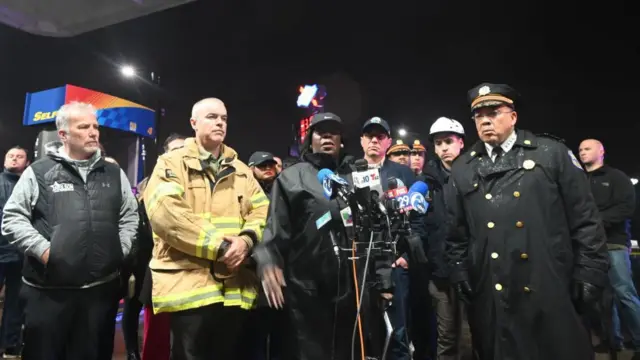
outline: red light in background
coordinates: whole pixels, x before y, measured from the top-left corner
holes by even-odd
[[[311,119],[311,117],[310,117],[301,120],[300,122],[298,135],[301,143],[308,132],[308,131]]]

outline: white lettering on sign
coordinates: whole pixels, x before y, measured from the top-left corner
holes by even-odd
[[[379,186],[381,185],[379,173],[377,169],[371,169],[366,171],[360,172],[355,172],[352,174],[353,178],[354,186],[358,188],[373,187]]]
[[[67,192],[74,191],[74,187],[73,184],[69,183],[60,183],[54,182],[54,184],[50,185],[52,192],[56,193],[61,192]]]

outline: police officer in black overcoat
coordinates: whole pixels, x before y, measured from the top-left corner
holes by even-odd
[[[477,357],[482,360],[588,360],[594,357],[590,340],[578,314],[598,297],[607,280],[608,261],[605,235],[584,172],[572,152],[561,142],[548,136],[537,136],[528,131],[514,129],[518,119],[516,108],[518,97],[516,91],[507,85],[483,83],[469,91],[469,101],[480,140],[453,163],[447,198],[452,225],[447,241],[447,253],[453,267],[451,281],[461,297],[470,302],[469,319]]]

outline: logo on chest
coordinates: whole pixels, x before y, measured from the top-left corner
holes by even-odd
[[[50,186],[53,193],[66,192],[74,191],[74,185],[70,183],[61,183],[55,182],[51,185]]]

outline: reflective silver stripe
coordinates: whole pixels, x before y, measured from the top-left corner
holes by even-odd
[[[47,286],[31,283],[27,279],[23,277],[22,280],[26,285],[37,288],[44,289],[83,289],[90,288],[107,283],[117,278],[120,274],[119,271],[111,274],[104,278],[95,281],[90,283],[79,286]]]

